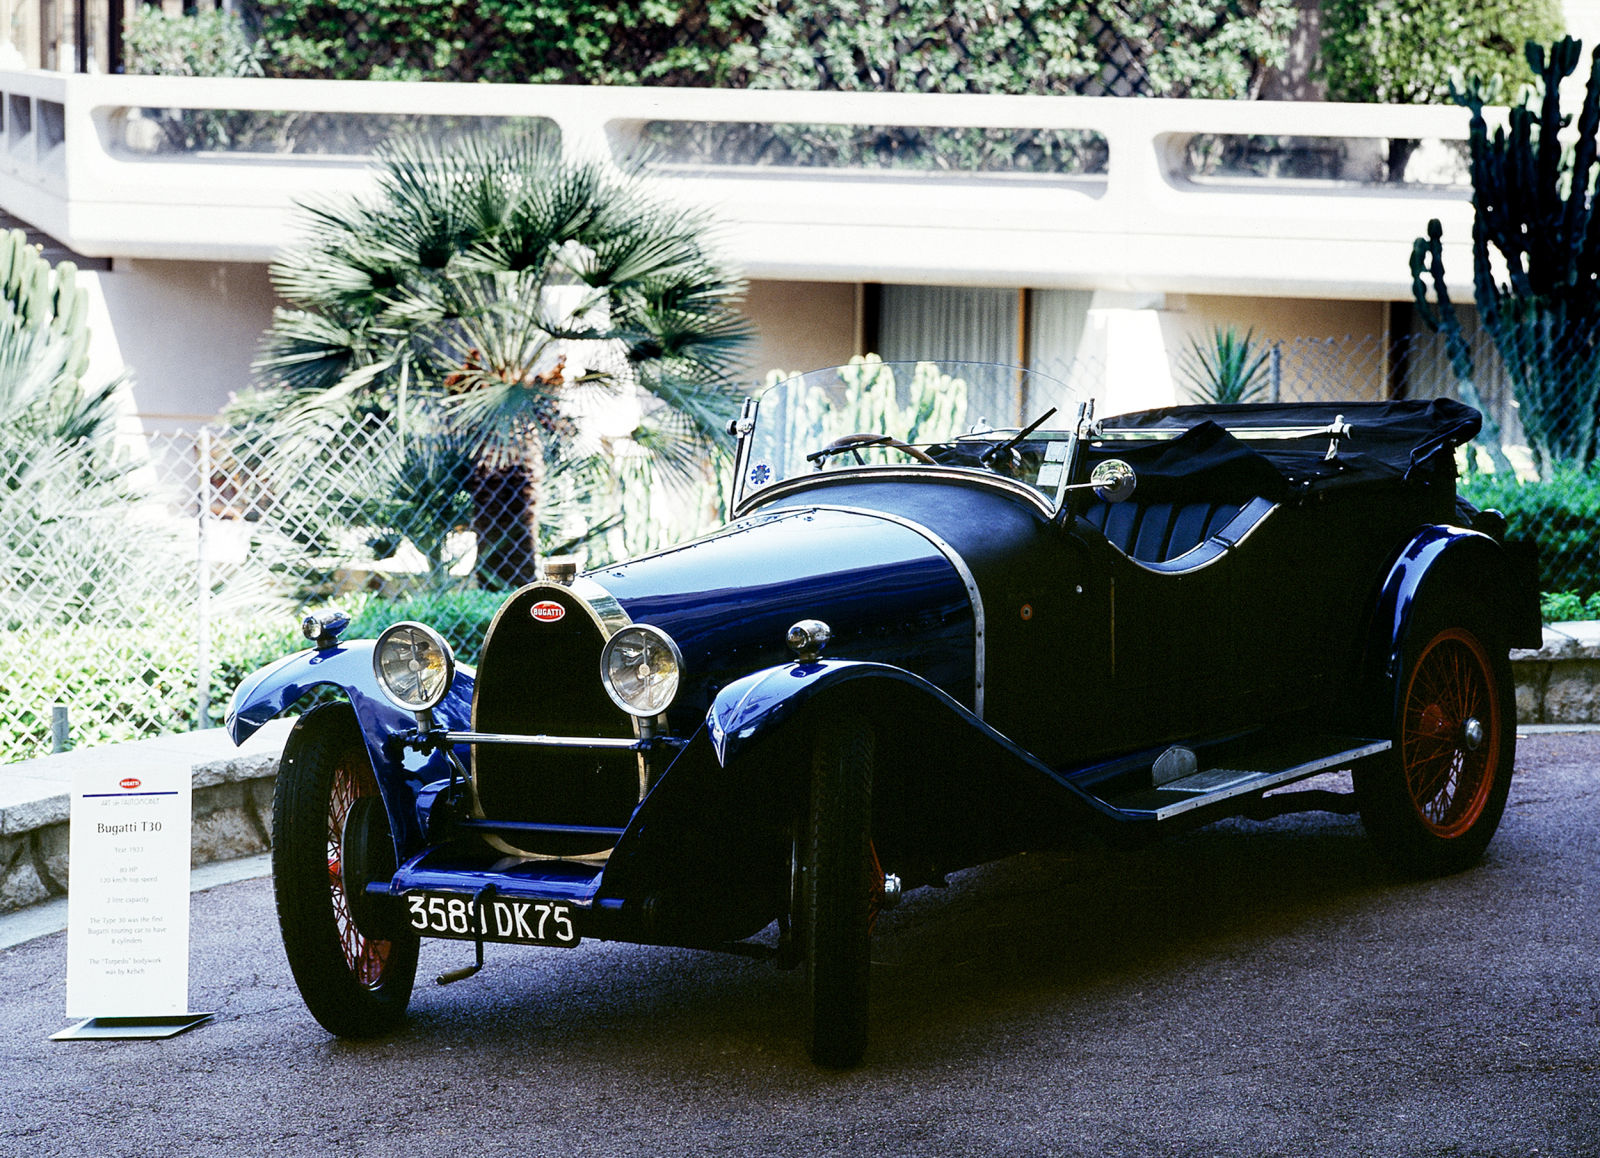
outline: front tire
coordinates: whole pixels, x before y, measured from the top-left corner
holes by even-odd
[[[347,820],[357,798],[378,796],[378,787],[352,708],[341,702],[313,710],[300,720],[286,748],[276,781],[273,818],[273,868],[276,900],[283,941],[293,976],[310,1012],[323,1027],[341,1037],[367,1037],[386,1032],[403,1020],[415,980],[419,939],[403,931],[383,941],[363,935],[352,914],[345,882]],[[387,825],[378,826],[387,839]]]
[[[1405,871],[1427,875],[1446,874],[1468,868],[1481,857],[1500,821],[1507,800],[1515,753],[1514,689],[1507,650],[1476,627],[1435,617],[1419,618],[1406,633],[1394,712],[1394,747],[1384,760],[1356,773],[1355,786],[1364,826],[1385,856]]]
[[[874,734],[862,721],[845,720],[817,739],[814,749],[809,811],[802,835],[798,928],[804,956],[807,999],[807,1049],[814,1063],[831,1069],[855,1066],[864,1055],[868,1029],[870,937],[875,888],[871,817],[874,752]]]

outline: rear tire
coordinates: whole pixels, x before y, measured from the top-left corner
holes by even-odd
[[[1402,648],[1403,662],[1396,689],[1392,749],[1383,759],[1356,771],[1355,786],[1364,827],[1385,856],[1405,871],[1431,876],[1463,870],[1480,859],[1503,814],[1515,761],[1515,691],[1507,652],[1490,634],[1455,617],[1420,614],[1408,629]]]
[[[804,954],[807,1000],[807,1049],[816,1065],[845,1069],[859,1063],[867,1045],[869,994],[870,934],[875,888],[871,825],[874,741],[872,732],[863,721],[848,719],[830,728],[815,744],[808,818],[802,831],[801,872],[797,926]]]
[[[352,708],[339,702],[318,708],[303,717],[287,745],[276,781],[273,820],[273,870],[277,907],[284,946],[294,978],[310,1012],[323,1027],[340,1036],[365,1037],[385,1032],[402,1022],[414,983],[420,941],[408,932],[397,933],[389,940],[370,939],[357,928],[345,889],[345,830],[350,811],[357,797],[378,796],[378,787]]]

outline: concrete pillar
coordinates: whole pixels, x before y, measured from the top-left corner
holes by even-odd
[[[1080,359],[1103,367],[1102,385],[1097,391],[1097,413],[1102,416],[1176,404],[1176,391],[1161,318],[1166,306],[1164,295],[1097,291],[1089,308]]]

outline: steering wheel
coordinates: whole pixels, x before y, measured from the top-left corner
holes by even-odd
[[[930,465],[938,465],[937,461],[922,450],[892,437],[869,433],[853,433],[836,439],[823,448],[820,454],[826,456],[858,446],[865,448],[868,443],[873,447],[884,447],[899,451],[919,462]],[[863,462],[857,454],[857,463]]]

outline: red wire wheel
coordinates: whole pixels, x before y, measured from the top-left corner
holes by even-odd
[[[321,706],[303,716],[291,734],[278,773],[273,812],[273,874],[280,928],[287,959],[307,1008],[323,1027],[340,1036],[363,1037],[385,1032],[401,1022],[413,989],[419,942],[407,929],[389,933],[387,940],[362,933],[373,924],[359,920],[351,897],[360,886],[362,850],[385,851],[391,839],[377,784],[353,709],[346,702]],[[349,841],[362,841],[360,848],[346,847]]]
[[[346,966],[357,981],[368,989],[378,989],[383,983],[392,943],[368,938],[360,932],[351,913],[343,872],[343,834],[352,807],[358,797],[378,797],[378,789],[374,776],[363,758],[357,766],[354,760],[344,758],[333,767],[327,821],[327,846],[328,884],[334,920]]]
[[[1479,640],[1461,628],[1448,628],[1430,638],[1411,671],[1404,694],[1401,723],[1402,763],[1407,791],[1422,825],[1440,839],[1455,839],[1470,831],[1482,815],[1499,771],[1499,738],[1503,724],[1492,666]]]
[[[1383,854],[1403,871],[1428,875],[1460,871],[1479,859],[1499,825],[1509,789],[1515,750],[1513,687],[1508,653],[1492,643],[1494,636],[1474,629],[1476,619],[1427,608],[1408,629],[1391,722],[1394,748],[1382,757],[1359,764],[1354,770],[1354,787],[1364,828]]]

